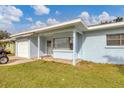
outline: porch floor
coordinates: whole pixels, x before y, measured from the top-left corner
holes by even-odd
[[[53,61],[66,64],[72,64],[72,60],[62,59],[58,58],[54,58],[51,56],[42,56],[41,59],[45,61]]]

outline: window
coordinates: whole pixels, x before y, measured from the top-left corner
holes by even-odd
[[[73,48],[73,42],[72,37],[67,37],[63,38],[54,38],[53,43],[53,45],[54,49],[67,49],[72,50]]]
[[[124,34],[109,34],[111,35],[107,35],[107,45],[112,46],[119,46],[124,45]]]

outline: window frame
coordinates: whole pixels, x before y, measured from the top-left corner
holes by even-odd
[[[72,42],[72,45],[70,42],[71,38],[72,38],[72,41],[74,39],[73,38],[74,37],[59,37],[57,38],[53,38],[53,49],[58,50],[73,50],[73,41]],[[68,43],[68,48],[55,48],[55,39],[64,39],[62,38],[66,38]]]
[[[124,33],[120,33],[118,34],[107,34],[106,37],[106,45],[109,46],[124,46],[124,44],[122,44],[122,40],[124,43],[124,38],[121,37],[124,35]],[[115,41],[119,41],[119,44],[115,45],[112,45],[108,44],[108,41],[112,41],[110,42]],[[119,39],[110,39],[109,36],[113,36],[114,35],[119,35]],[[109,39],[108,40],[108,38],[109,38]]]

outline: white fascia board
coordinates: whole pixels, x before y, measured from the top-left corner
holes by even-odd
[[[84,30],[87,31],[88,30],[88,26],[81,20],[82,25],[84,26]]]
[[[117,22],[119,23],[114,23],[101,25],[94,26],[88,27],[88,31],[100,30],[105,29],[115,28],[124,27],[124,22]]]
[[[18,38],[28,37],[34,34],[32,33],[26,33],[28,34],[24,34],[15,36],[10,36],[12,39],[16,40]]]

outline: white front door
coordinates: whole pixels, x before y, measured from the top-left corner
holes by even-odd
[[[17,56],[19,57],[23,57],[28,58],[29,56],[29,44],[28,40],[24,40],[22,41],[18,41],[17,44]]]

